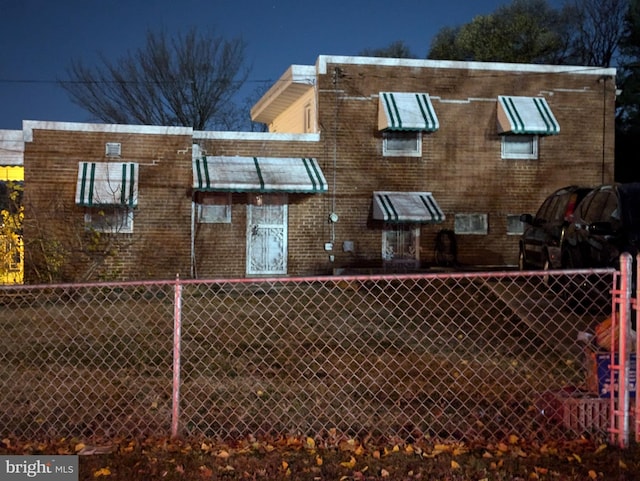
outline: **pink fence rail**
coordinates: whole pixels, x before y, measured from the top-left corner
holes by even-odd
[[[598,377],[596,327],[611,315],[618,289],[619,271],[611,269],[581,271],[439,273],[414,275],[201,280],[0,287],[0,435],[31,438],[56,436],[99,437],[171,435],[230,438],[251,435],[302,433],[314,435],[334,428],[350,434],[471,440],[502,438],[510,433],[537,438],[577,437],[586,433],[607,437],[611,417],[604,379]]]

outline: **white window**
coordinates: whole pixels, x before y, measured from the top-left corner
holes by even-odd
[[[514,214],[507,214],[507,235],[520,235],[524,232],[524,228],[525,224],[520,220],[520,215]]]
[[[454,223],[454,230],[455,234],[469,234],[486,235],[488,232],[488,218],[487,214],[473,213],[464,213],[462,214],[455,214]]]
[[[85,224],[87,228],[98,232],[109,233],[133,233],[133,209],[123,206],[116,206],[105,205],[88,208],[85,214]]]
[[[231,223],[231,193],[213,192],[199,192],[196,198],[196,218],[198,223]]]
[[[520,135],[503,135],[501,142],[501,151],[502,159],[538,159],[538,136],[534,135]]]
[[[383,156],[403,156],[418,157],[422,155],[422,132],[418,131],[385,131],[383,134]]]
[[[382,255],[384,263],[404,264],[411,266],[417,266],[419,259],[419,238],[420,230],[418,226],[411,224],[386,224],[383,232],[382,247]]]

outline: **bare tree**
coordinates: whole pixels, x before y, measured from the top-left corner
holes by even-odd
[[[624,31],[625,17],[629,8],[629,0],[574,0],[572,6],[576,15],[575,24],[577,29],[574,49],[579,62],[584,65],[610,67],[620,45]]]
[[[79,60],[73,61],[68,69],[69,80],[60,82],[73,102],[89,112],[99,120],[112,123],[182,126],[192,127],[197,130],[216,129],[233,129],[235,125],[229,125],[228,120],[236,117],[233,97],[246,81],[248,70],[245,66],[245,43],[241,39],[225,40],[212,34],[200,35],[193,27],[185,34],[170,38],[166,32],[147,32],[146,45],[114,62],[101,55],[101,66],[89,67]]]

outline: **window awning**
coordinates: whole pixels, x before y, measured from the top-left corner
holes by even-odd
[[[379,92],[378,121],[378,130],[412,131],[436,131],[439,127],[439,123],[434,109],[429,96],[427,93],[385,92]]]
[[[79,162],[75,204],[86,206],[103,205],[125,205],[133,208],[137,205],[138,191],[138,163],[103,162]]]
[[[387,222],[433,223],[438,223],[445,220],[445,215],[430,192],[387,192],[379,191],[373,193],[373,218]]]
[[[199,191],[258,192],[320,193],[327,191],[327,183],[316,159],[310,158],[275,158],[253,157],[207,156],[202,158],[195,158],[193,162],[193,189]]]
[[[554,135],[559,133],[560,127],[549,106],[545,98],[539,97],[526,97],[498,96],[498,110],[497,112],[499,133],[527,134],[548,135]]]

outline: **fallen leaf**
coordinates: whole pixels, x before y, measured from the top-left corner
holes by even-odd
[[[323,465],[323,458],[319,456],[316,456],[316,465],[321,466]]]
[[[230,457],[230,453],[228,451],[224,450],[221,450],[216,453],[216,457],[217,457],[221,459],[226,459]]]
[[[389,477],[390,475],[389,471],[385,470],[387,469],[382,469],[381,472],[381,477]]]
[[[518,436],[513,434],[509,436],[508,439],[509,444],[517,444],[519,440]]]
[[[591,479],[596,479],[598,475],[597,474],[594,470],[589,470],[588,474]]]
[[[106,476],[110,476],[111,474],[111,472],[109,468],[107,467],[103,467],[105,468],[100,468],[100,469],[94,472],[93,476],[95,477]]]
[[[346,462],[341,462],[340,464],[341,466],[349,469],[353,469],[354,468],[356,464],[356,460],[355,457],[351,456],[350,460]]]
[[[451,469],[460,469],[460,464],[454,460],[452,460],[451,463]]]
[[[306,443],[307,449],[315,449],[316,444],[314,439],[310,437],[307,437],[306,439]]]

